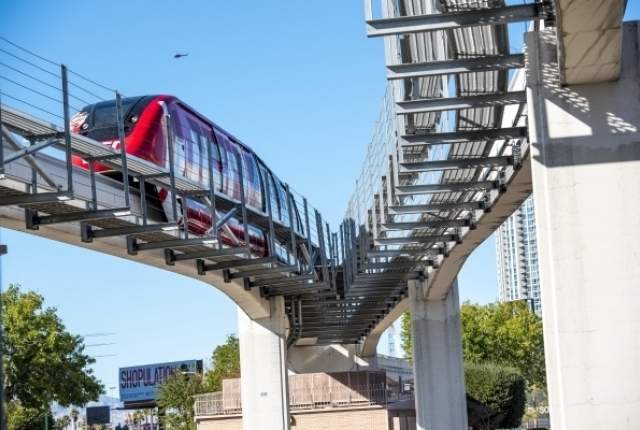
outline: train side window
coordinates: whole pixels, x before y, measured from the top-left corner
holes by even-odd
[[[269,193],[271,205],[272,217],[277,220],[281,220],[281,213],[278,196],[278,190],[275,183],[273,176],[269,170],[261,163],[259,163],[262,172],[264,187],[264,212],[268,214],[268,209],[266,206],[266,199],[267,197],[266,190],[267,184],[269,187]]]
[[[221,154],[219,146],[213,138],[212,130],[208,128],[202,131],[206,134],[203,136],[205,144],[204,149],[205,151],[203,155],[203,182],[208,185],[209,177],[209,161],[206,157],[210,154],[212,161],[212,167],[214,174],[214,185],[215,189],[220,190],[222,189],[222,167]],[[207,147],[210,149],[207,151]]]
[[[186,175],[186,163],[187,165],[186,147],[187,143],[185,129],[182,116],[182,110],[177,106],[173,104],[171,111],[171,121],[174,140],[174,164],[177,175],[185,177]]]
[[[262,191],[259,170],[254,155],[239,145],[236,146],[242,151],[243,164],[244,186],[247,200],[247,204],[255,208],[260,209],[262,208]]]
[[[225,149],[227,160],[227,164],[224,173],[226,181],[226,194],[235,199],[240,200],[240,189],[238,165],[239,157],[238,151],[235,144],[233,144],[225,135],[223,138],[221,147]]]
[[[298,226],[298,231],[302,236],[306,235],[305,229],[305,225],[302,221],[301,214],[301,210],[303,213],[304,209],[305,208],[299,208],[297,203],[295,206],[295,215],[297,220]]]
[[[284,225],[289,226],[289,211],[288,213],[289,204],[286,191],[284,185],[279,181],[277,181],[277,185],[279,205],[281,209],[281,214],[280,220]]]
[[[217,144],[220,155],[221,174],[221,178],[220,191],[226,194],[227,190],[227,183],[226,174],[228,163],[228,158],[225,144],[226,138],[225,136],[214,129]]]

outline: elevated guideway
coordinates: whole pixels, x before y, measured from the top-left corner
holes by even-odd
[[[423,285],[422,295],[428,300],[445,300],[467,256],[498,227],[532,193],[525,102],[524,53],[511,50],[508,29],[509,23],[539,23],[552,17],[552,10],[541,3],[509,5],[502,1],[383,1],[379,17],[373,17],[375,9],[370,1],[365,2],[368,36],[384,38],[389,84],[382,111],[340,233],[346,245],[344,264],[344,302],[302,297],[303,317],[300,344],[361,341],[360,356],[373,356],[382,332],[410,306],[409,285],[417,282]]]
[[[634,62],[628,59],[624,82],[576,88],[561,85],[616,80],[621,66],[621,23],[625,2],[564,1],[511,4],[501,0],[383,0],[380,11],[365,0],[368,36],[384,38],[389,83],[382,112],[344,221],[334,233],[318,213],[286,184],[287,206],[299,209],[300,223],[275,220],[269,198],[263,210],[246,204],[242,161],[237,166],[241,191],[237,200],[221,192],[214,180],[204,184],[184,178],[173,166],[161,167],[127,155],[123,149],[71,133],[69,122],[74,105],[88,96],[73,91],[81,88],[64,67],[53,74],[63,98],[52,97],[18,79],[34,79],[29,68],[14,65],[3,71],[0,113],[2,136],[0,159],[0,225],[163,268],[201,280],[222,290],[247,313],[239,316],[243,374],[243,404],[248,418],[244,428],[287,428],[286,362],[318,365],[329,348],[348,346],[345,360],[364,360],[373,356],[381,333],[404,311],[411,309],[414,344],[414,368],[418,429],[466,429],[457,274],[471,252],[520,206],[532,191],[532,153],[540,152],[533,144],[563,143],[566,136],[546,133],[547,123],[556,128],[568,117],[575,128],[569,142],[579,139],[595,146],[584,124],[591,120],[573,95],[584,91],[587,102],[598,104],[596,95],[628,87],[636,90]],[[197,197],[208,203],[213,218],[222,211],[211,232],[193,236],[181,221],[179,199]],[[249,243],[221,244],[219,234],[233,218],[246,228],[256,226],[265,233],[269,245],[267,255],[254,255]],[[529,36],[543,54],[533,62],[510,45],[510,38],[524,26],[534,29],[558,26]],[[624,111],[613,118],[606,112],[607,137],[625,133],[630,140],[637,132],[635,124],[624,122]],[[111,167],[117,174],[107,177],[72,167],[72,155]],[[168,189],[173,216],[167,216],[146,186]],[[540,108],[547,99],[560,106],[558,123]],[[555,172],[535,158],[540,179]],[[116,103],[120,142],[124,135],[120,103]],[[546,214],[548,224],[569,223],[570,216],[558,220]],[[16,88],[29,91],[35,100],[15,95]],[[178,152],[169,136],[166,150],[174,157]],[[561,368],[561,347],[550,354]],[[634,39],[630,37],[627,51],[637,56]],[[213,178],[212,165],[199,166]],[[527,83],[524,68],[537,79]],[[536,135],[530,136],[529,127],[535,119]],[[628,27],[627,33],[637,36],[637,27]],[[275,242],[285,249],[279,255]]]
[[[213,157],[209,145],[197,168],[205,170],[208,181],[195,181],[182,174],[185,162],[184,147],[178,148],[170,131],[166,133],[169,162],[161,166],[126,153],[121,146],[125,130],[121,95],[59,65],[24,56],[35,55],[9,42],[14,53],[3,49],[0,100],[0,118],[2,129],[0,147],[0,225],[170,270],[206,282],[219,288],[253,319],[268,318],[271,314],[270,298],[284,297],[287,315],[296,313],[299,307],[295,298],[300,294],[337,294],[337,262],[335,237],[316,209],[286,184],[281,185],[278,205],[288,209],[288,215],[279,219],[272,214],[273,198],[267,198],[263,209],[247,204],[245,161],[236,156],[237,165],[231,167],[237,174],[239,191],[237,199],[222,191],[221,177],[213,172]],[[118,142],[99,142],[70,131],[70,119],[79,103],[88,104],[91,97],[100,101],[107,97],[115,98],[113,117],[117,119]],[[206,203],[215,227],[204,234],[193,234],[188,227],[184,201],[190,197]],[[262,230],[266,242],[265,255],[258,255],[247,240],[250,227]],[[231,221],[238,223],[245,232],[239,239],[229,227]],[[87,161],[89,167],[86,171],[73,165],[73,156]],[[266,197],[275,195],[273,181],[264,187]],[[96,166],[107,166],[111,173],[104,175],[96,173]],[[167,191],[166,203],[161,204],[157,189]],[[222,243],[222,233],[234,242],[233,247]],[[164,126],[170,130],[168,115],[163,120]]]
[[[184,178],[170,167],[162,168],[71,132],[67,123],[76,106],[97,93],[81,86],[95,83],[57,65],[41,64],[35,70],[15,53],[6,58],[15,64],[3,72],[2,117],[4,192],[0,202],[4,225],[184,273],[215,285],[226,293],[254,318],[269,315],[268,299],[283,296],[289,346],[360,344],[359,355],[372,356],[380,334],[408,305],[408,284],[413,281],[425,281],[425,298],[444,299],[466,257],[530,194],[523,75],[509,88],[510,76],[524,65],[524,54],[510,50],[507,24],[513,22],[535,22],[549,18],[549,10],[540,3],[510,6],[501,1],[408,1],[384,2],[383,17],[367,21],[369,36],[385,36],[389,84],[384,112],[344,223],[334,233],[304,198],[290,191],[290,207],[297,207],[302,220],[293,228],[272,217],[271,208],[255,209],[241,200],[235,200],[220,192],[215,183],[203,184]],[[246,242],[223,247],[216,234],[192,235],[180,223],[178,197],[196,196],[208,202],[213,219],[219,210],[247,225],[259,226],[267,235],[269,244],[280,243],[287,249],[284,261],[270,245],[268,256],[253,256]],[[72,155],[107,165],[129,180],[121,184],[71,166]],[[147,191],[147,185],[170,190],[173,217],[165,217]],[[38,86],[45,78],[30,75],[47,68],[45,76],[63,96],[49,97]],[[216,230],[224,230],[229,218],[218,219]],[[58,150],[56,158],[43,155],[48,150]],[[15,96],[18,89],[30,96]],[[117,95],[108,89],[107,99]]]

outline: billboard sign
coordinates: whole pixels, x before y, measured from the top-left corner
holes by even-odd
[[[95,407],[86,407],[86,415],[87,425],[106,424],[110,423],[110,406],[97,406]]]
[[[119,369],[119,390],[120,400],[124,402],[136,402],[155,401],[158,389],[164,381],[175,372],[178,371],[185,373],[202,373],[202,360],[187,360],[181,361],[128,367]]]

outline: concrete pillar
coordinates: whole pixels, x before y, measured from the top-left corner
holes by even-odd
[[[563,87],[559,85],[557,50],[553,30],[527,34],[527,83],[534,197],[537,223],[547,374],[552,426],[554,430],[637,429],[640,424],[640,132],[640,80],[638,23],[624,24],[622,71],[619,81]]]
[[[417,430],[464,430],[468,429],[461,337],[460,313],[457,280],[450,289],[446,298],[439,300],[425,300],[425,283],[420,281],[409,281],[409,296],[411,307],[413,347],[414,384]]]
[[[285,313],[283,297],[278,297],[270,300],[271,316],[267,318],[252,320],[238,307],[238,325],[240,348],[241,378],[241,395],[243,415],[243,430],[263,429],[268,430],[289,430],[289,424],[287,372],[286,365],[286,340],[287,318]]]

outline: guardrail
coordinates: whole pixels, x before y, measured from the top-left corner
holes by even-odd
[[[400,393],[389,389],[383,385],[365,385],[363,386],[352,386],[332,387],[326,390],[296,389],[289,389],[289,407],[291,411],[316,410],[320,409],[377,406],[383,406],[400,401],[413,400],[413,393],[409,392]],[[239,392],[232,395],[225,395],[221,392],[199,394],[195,398],[195,417],[209,416],[242,415],[242,404]]]

